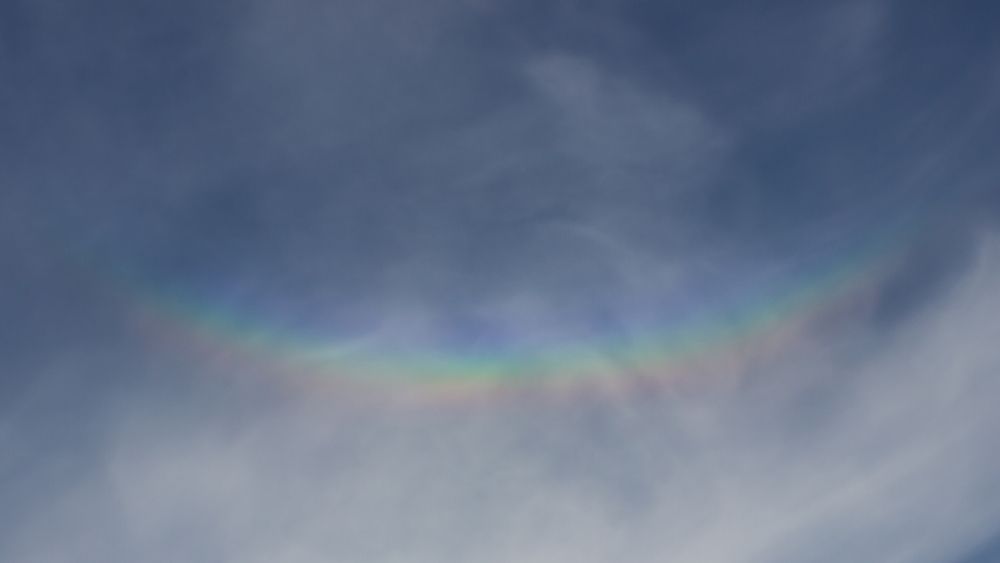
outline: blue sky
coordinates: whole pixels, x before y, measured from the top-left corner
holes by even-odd
[[[9,0],[0,4],[0,276],[0,548],[0,559],[15,561],[598,561],[979,563],[1000,559],[1000,458],[993,452],[1000,336],[1000,219],[997,7],[988,2],[595,1],[447,0],[168,2],[100,0],[72,3]],[[266,345],[248,360],[234,343],[205,345],[194,325],[213,315],[291,342],[321,342],[353,354],[390,357],[401,350],[443,358],[529,354],[568,342],[583,348],[616,384],[561,402],[530,394],[508,401],[412,407],[301,383],[309,377],[273,365]],[[820,319],[792,312],[793,337],[764,353],[757,341],[715,343],[706,354],[718,366],[697,385],[653,390],[624,383],[658,370],[608,344],[684,332],[700,317],[724,327],[741,307],[764,309],[859,255],[885,247],[850,300],[819,297]],[[186,313],[167,329],[155,312],[166,302],[183,302]]]

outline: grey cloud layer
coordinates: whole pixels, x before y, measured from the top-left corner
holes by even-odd
[[[988,544],[1000,521],[995,455],[990,450],[997,368],[997,210],[996,9],[980,1],[927,6],[861,1],[822,6],[796,2],[316,2],[107,2],[78,4],[9,2],[0,7],[0,307],[8,321],[0,329],[0,557],[17,561],[696,561],[885,561],[946,563]],[[219,356],[197,354],[148,331],[124,287],[152,287],[280,325],[345,336],[352,346],[476,346],[481,340],[538,346],[561,339],[642,332],[670,311],[724,299],[726,291],[797,274],[897,221],[909,228],[911,247],[899,271],[833,329],[810,335],[730,388],[692,393],[600,397],[570,405],[510,404],[440,411],[366,408],[341,395],[292,396]],[[628,371],[629,362],[609,356],[606,363]]]
[[[506,560],[573,561],[840,561],[844,559],[919,562],[948,561],[992,534],[1000,506],[994,475],[997,454],[988,447],[997,416],[991,400],[996,395],[997,284],[1000,268],[996,241],[990,240],[954,289],[877,349],[858,353],[857,345],[816,341],[729,394],[666,397],[650,402],[575,404],[541,412],[526,404],[478,410],[361,412],[339,399],[277,401],[248,412],[219,408],[218,400],[149,406],[150,396],[121,397],[114,405],[109,435],[97,447],[95,462],[66,474],[66,482],[14,524],[3,555],[18,561],[121,560],[140,555],[150,560],[229,561],[502,561]],[[802,404],[810,394],[818,394],[823,406]],[[835,394],[826,387],[842,380]]]

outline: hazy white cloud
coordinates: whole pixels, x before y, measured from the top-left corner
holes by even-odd
[[[298,561],[633,561],[750,562],[871,560],[928,563],[945,560],[992,533],[990,523],[1000,516],[1000,497],[992,483],[997,454],[991,449],[998,367],[1000,246],[990,235],[959,284],[871,348],[825,340],[805,341],[736,388],[632,398],[626,402],[549,404],[505,403],[427,409],[407,407],[358,408],[337,393],[268,401],[250,414],[206,401],[196,407],[164,406],[153,396],[131,397],[113,410],[108,441],[99,447],[93,468],[45,494],[26,513],[4,555],[16,561],[120,560],[145,552],[155,560]],[[837,385],[837,393],[820,393],[823,385]],[[59,542],[38,541],[55,533]]]
[[[192,6],[109,19],[49,6],[21,10],[54,41],[34,52],[0,40],[0,54],[24,53],[39,85],[12,96],[26,110],[50,98],[60,107],[15,143],[0,129],[0,144],[25,158],[0,174],[0,303],[15,321],[0,329],[0,559],[29,563],[66,561],[415,562],[945,562],[995,535],[1000,510],[993,436],[1000,365],[1000,247],[988,204],[972,212],[968,184],[986,185],[995,175],[976,152],[997,111],[980,82],[960,82],[922,97],[898,14],[901,3],[855,1],[819,8],[792,3],[770,12],[735,4],[717,13],[696,6],[562,2],[556,7],[474,0],[346,2],[294,0],[196,14],[211,30],[177,24]],[[690,311],[724,317],[730,305],[782,297],[839,267],[855,266],[844,256],[878,245],[903,214],[928,228],[887,280],[771,351],[740,343],[719,353],[706,384],[653,389],[610,385],[571,396],[525,395],[470,403],[379,400],[302,373],[275,358],[301,337],[334,334],[318,360],[405,351],[443,355],[475,339],[475,330],[527,355],[561,342],[596,342],[587,360],[624,380],[649,367],[600,345],[606,329],[622,339],[684,324]],[[188,329],[218,320],[206,344]],[[96,63],[121,50],[117,66]]]

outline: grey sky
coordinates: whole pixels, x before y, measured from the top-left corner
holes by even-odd
[[[997,420],[1000,261],[998,167],[998,9],[989,2],[595,1],[193,1],[0,2],[0,383],[0,559],[15,561],[664,561],[724,562],[873,561],[968,563],[994,560],[1000,525],[1000,460],[990,449]],[[200,347],[150,321],[148,302],[174,300],[294,339],[321,340],[378,355],[413,349],[440,356],[532,351],[567,342],[591,343],[600,364],[628,379],[645,366],[599,346],[611,337],[626,341],[753,301],[777,300],[819,273],[889,239],[898,259],[877,281],[759,362],[755,350],[718,349],[718,358],[741,358],[710,384],[677,390],[611,392],[560,402],[529,395],[505,402],[411,408],[299,383],[302,378],[226,349]]]

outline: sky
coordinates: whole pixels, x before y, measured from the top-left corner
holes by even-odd
[[[0,471],[0,560],[14,562],[366,562],[987,563],[1000,560],[1000,409],[1000,163],[1000,9],[989,1],[469,0],[205,0],[0,1]]]

